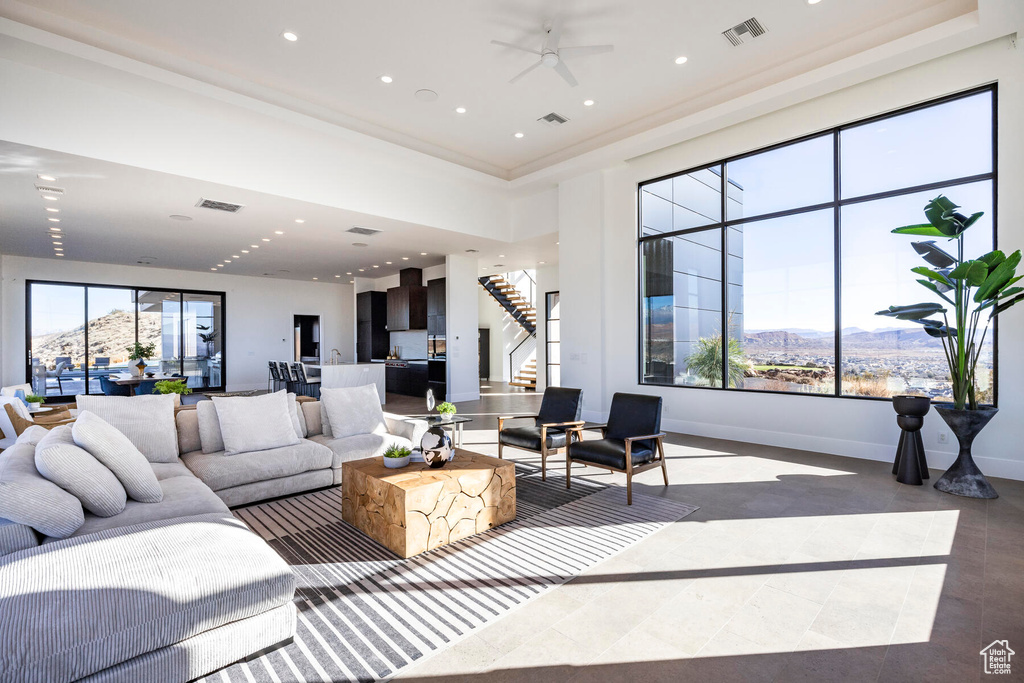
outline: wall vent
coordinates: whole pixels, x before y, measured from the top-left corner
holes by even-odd
[[[65,195],[65,189],[51,186],[39,185],[34,185],[38,191],[48,194],[61,195]]]
[[[196,207],[204,208],[233,213],[239,212],[244,206],[244,205],[237,204],[213,200],[205,198],[201,198],[196,204]]]
[[[538,121],[552,127],[557,127],[567,122],[568,118],[554,112],[552,112],[538,119]]]
[[[361,235],[367,236],[374,235],[381,232],[381,230],[357,226],[354,226],[345,232]]]
[[[751,18],[723,32],[723,36],[734,46],[739,46],[749,39],[757,38],[765,33],[767,29],[755,18]]]

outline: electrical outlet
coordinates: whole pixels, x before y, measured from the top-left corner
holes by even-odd
[[[947,432],[938,432],[938,444],[948,444],[948,436],[949,436]]]

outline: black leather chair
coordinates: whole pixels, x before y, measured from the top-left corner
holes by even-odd
[[[582,427],[584,423],[580,418],[582,407],[582,390],[556,387],[550,387],[545,390],[539,414],[534,416],[510,416],[498,418],[498,457],[503,459],[503,447],[510,447],[541,454],[542,468],[542,479],[546,479],[546,459],[549,454],[556,454],[564,450],[575,434],[577,439],[580,433],[567,431],[573,427]],[[505,427],[503,422],[517,418],[528,418],[534,420],[534,426]]]
[[[603,433],[603,439],[582,441],[582,427],[573,428],[579,438],[574,442],[570,442],[566,452],[567,488],[571,486],[571,468],[573,461],[626,474],[627,505],[632,503],[631,488],[633,474],[661,466],[666,487],[668,478],[663,446],[664,435],[660,427],[663,398],[656,396],[616,393],[613,397],[607,424],[599,426]]]

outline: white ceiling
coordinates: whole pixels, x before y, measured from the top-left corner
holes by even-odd
[[[482,273],[535,267],[539,261],[557,263],[556,234],[512,244],[153,171],[13,143],[0,141],[0,254],[56,259],[49,228],[58,227],[65,231],[61,246],[68,260],[131,265],[150,257],[154,267],[210,272],[219,263],[228,263],[218,271],[233,274],[347,283],[355,277],[382,277],[395,274],[402,267],[426,267],[443,263],[445,254],[463,254],[474,248]],[[245,205],[237,214],[195,207],[201,197]],[[65,188],[65,193],[58,201],[45,201],[35,184]],[[355,225],[384,231],[370,237],[344,232]],[[36,174],[53,175],[57,181],[40,181]],[[171,220],[170,215],[188,215],[192,221]],[[47,207],[60,209],[59,213],[46,212]]]
[[[631,0],[497,1],[465,0],[379,0],[372,2],[245,0],[142,2],[135,0],[5,0],[0,14],[24,23],[351,128],[505,178],[513,178],[665,122],[680,105],[741,81],[751,90],[837,60],[977,9],[977,0],[824,0],[812,6],[805,0]],[[563,46],[612,42],[615,52],[568,61],[581,85],[572,89],[550,70],[538,69],[513,86],[507,80],[530,64],[533,56],[489,44],[491,39],[539,47],[541,27],[556,12],[564,18]],[[769,30],[764,36],[734,49],[720,32],[753,16]],[[548,128],[535,120],[554,110],[571,120],[558,128]],[[412,94],[419,88],[431,88],[441,95],[436,103],[421,103]],[[286,29],[300,36],[294,44],[279,37]],[[385,72],[395,79],[389,86],[377,80]],[[685,66],[673,63],[680,54],[689,57]],[[456,105],[468,108],[465,116],[454,113]],[[593,108],[582,105],[585,98],[597,101]],[[518,130],[526,134],[520,141],[511,135]]]

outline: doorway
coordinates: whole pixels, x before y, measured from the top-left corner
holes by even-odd
[[[482,328],[478,330],[478,355],[479,379],[485,381],[489,380],[490,376],[490,329]]]
[[[319,365],[321,360],[320,347],[320,315],[294,315],[294,361],[308,364]]]

